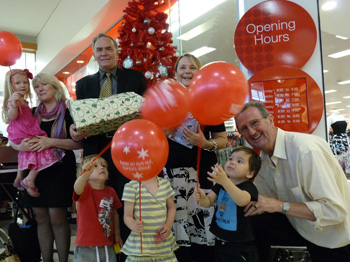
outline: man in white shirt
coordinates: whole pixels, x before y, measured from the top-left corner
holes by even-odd
[[[306,245],[313,261],[350,261],[350,189],[343,171],[331,151],[327,142],[320,137],[308,134],[284,131],[274,126],[273,117],[261,102],[249,102],[235,118],[238,130],[252,147],[261,150],[262,167],[254,182],[259,192],[258,202],[249,204],[246,208],[246,216],[260,215],[254,218],[254,227],[259,251],[260,261],[270,261],[270,245]]]

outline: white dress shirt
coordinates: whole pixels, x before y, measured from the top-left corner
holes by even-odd
[[[294,132],[288,132],[278,129],[274,152],[271,158],[261,151],[261,155],[263,163],[260,171],[254,182],[258,189],[260,195],[285,201],[305,203],[314,215],[317,221],[311,221],[290,216],[287,216],[292,225],[302,237],[319,246],[330,248],[336,248],[345,246],[350,244],[350,188],[345,175],[341,167],[331,151],[329,144],[324,140],[318,136]]]

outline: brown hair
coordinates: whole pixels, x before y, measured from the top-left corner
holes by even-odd
[[[254,179],[258,173],[261,167],[261,163],[262,164],[260,156],[252,149],[248,147],[244,146],[240,146],[235,148],[231,151],[230,157],[234,152],[243,152],[249,155],[249,169],[254,172],[254,174],[252,178],[250,178],[250,180]]]
[[[96,37],[94,37],[92,41],[93,53],[95,50],[95,45],[98,39],[102,38],[103,37],[109,38],[113,43],[116,50],[118,49],[118,45],[116,41],[110,36],[107,35],[103,33],[98,34]]]

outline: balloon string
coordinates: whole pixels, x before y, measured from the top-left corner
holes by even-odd
[[[12,83],[15,91],[16,93],[18,91],[16,87],[15,81],[14,80],[13,73],[10,65],[9,67],[11,74]],[[20,102],[19,100],[18,102],[18,107],[21,114],[22,112]]]
[[[197,153],[197,191],[199,188],[199,180],[200,164],[201,152],[202,146],[201,148],[202,142],[202,136],[199,136],[198,146]],[[204,126],[200,125],[200,128],[203,133],[204,130]],[[197,200],[197,205],[199,205],[199,200]]]
[[[140,221],[142,221],[141,216],[141,180],[139,183],[139,209],[140,217]],[[140,243],[141,253],[143,252],[142,241],[142,233],[140,233]]]
[[[91,164],[92,163],[97,159],[107,150],[111,147],[111,142],[109,142],[101,152],[95,157],[91,160]],[[82,170],[84,171],[80,174],[80,176],[84,174],[86,170]]]

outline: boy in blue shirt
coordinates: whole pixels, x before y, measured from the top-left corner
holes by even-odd
[[[210,231],[217,237],[215,245],[216,262],[237,261],[245,261],[254,262],[258,261],[258,253],[255,245],[255,241],[251,217],[244,217],[244,207],[251,201],[257,201],[258,197],[258,191],[252,181],[255,177],[260,169],[261,165],[261,160],[258,154],[250,148],[246,147],[237,147],[232,151],[230,156],[223,169],[221,165],[216,165],[212,168],[212,172],[208,172],[208,180],[216,183],[210,192],[206,195],[204,191],[200,188],[195,190],[195,197],[203,207],[209,207],[216,202],[217,204],[216,210],[211,224]]]

